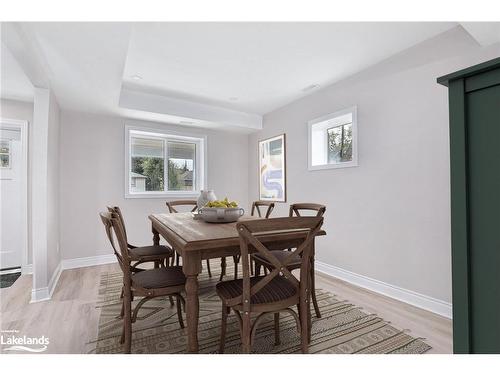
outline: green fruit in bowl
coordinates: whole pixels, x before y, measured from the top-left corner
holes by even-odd
[[[205,206],[205,207],[214,208],[236,208],[238,207],[238,203],[236,201],[232,201],[230,202],[227,197],[224,200],[220,201],[219,200],[213,201],[209,201]]]

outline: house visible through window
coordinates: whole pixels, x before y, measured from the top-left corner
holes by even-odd
[[[203,154],[204,138],[156,133],[137,130],[128,130],[129,152],[128,173],[129,177],[128,186],[128,192],[130,196],[150,195],[187,194],[196,194],[203,188],[204,166]]]
[[[6,139],[1,139],[0,142],[0,168],[9,168],[10,166],[10,140]]]
[[[311,121],[309,123],[309,169],[311,170],[357,166],[357,124],[356,107],[352,107]]]

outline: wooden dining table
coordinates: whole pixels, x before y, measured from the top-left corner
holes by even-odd
[[[187,351],[191,353],[198,353],[199,292],[198,277],[202,269],[202,260],[206,259],[219,258],[230,256],[240,255],[239,236],[236,229],[236,223],[208,223],[194,218],[192,213],[188,213],[154,214],[149,215],[152,225],[153,241],[156,246],[160,241],[160,236],[164,238],[177,253],[181,255],[183,271],[186,277],[186,301],[187,341]],[[257,237],[268,249],[284,249],[296,247],[307,237],[307,231],[295,231],[291,232],[267,233]],[[256,217],[244,215],[238,221],[261,219]],[[317,235],[326,235],[325,231],[321,230]]]

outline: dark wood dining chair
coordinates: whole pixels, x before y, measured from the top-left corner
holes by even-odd
[[[313,216],[319,217],[323,217],[326,210],[326,206],[320,204],[310,203],[298,203],[290,205],[289,217],[297,216],[298,217],[302,217],[305,211],[313,214]],[[318,318],[321,318],[321,314],[317,300],[315,287],[315,283],[314,250],[311,259],[312,264],[310,268],[311,274],[312,299],[315,313]],[[264,268],[265,275],[266,273],[275,266],[263,258],[261,254],[257,253],[252,256],[255,266],[255,273],[259,277],[261,268]],[[288,268],[291,271],[300,268],[301,264],[301,258],[296,257],[289,263]],[[273,255],[278,258],[282,259],[288,257],[290,249],[287,251],[277,250],[273,250]]]
[[[252,203],[251,212],[251,216],[255,216],[255,213],[257,213],[257,216],[261,218],[269,218],[271,214],[275,207],[275,203],[274,202],[262,201],[255,201]],[[264,208],[262,207],[267,207],[265,214],[262,213],[261,208]]]
[[[190,212],[197,212],[198,208],[196,200],[178,200],[174,201],[167,201],[166,204],[167,208],[168,208],[170,213],[176,213],[180,212],[176,209],[176,207],[183,206],[192,206]],[[209,277],[213,277],[212,276],[209,259],[206,259],[206,264]],[[180,256],[181,255],[176,252],[174,252],[175,258],[175,264],[178,266],[180,262]]]
[[[124,295],[123,306],[124,310],[123,323],[123,328],[121,342],[124,346],[124,353],[131,353],[132,324],[137,320],[137,315],[139,310],[144,303],[154,298],[167,296],[176,298],[177,310],[177,314],[180,327],[184,328],[182,313],[182,306],[185,302],[181,293],[184,292],[186,279],[182,271],[182,268],[177,266],[167,266],[156,268],[143,270],[135,273],[131,271],[131,265],[133,261],[131,257],[124,230],[119,217],[115,212],[102,212],[100,216],[105,228],[107,236],[114,251],[123,274],[123,287]],[[135,297],[143,297],[137,304],[132,312],[132,302]]]
[[[125,222],[121,210],[118,206],[107,206],[108,211],[117,215],[123,229],[126,243],[129,250],[130,257],[133,262],[132,266],[132,272],[135,272],[140,264],[144,263],[153,262],[154,264],[154,268],[158,268],[161,266],[165,266],[169,264],[169,259],[174,257],[173,249],[167,246],[159,245],[155,245],[138,247],[130,244],[127,236]]]
[[[251,209],[251,217],[256,215],[261,218],[269,218],[275,206],[275,202],[263,201],[253,201]],[[235,273],[234,279],[238,278],[238,272],[239,256],[233,256],[234,264],[234,275]],[[255,271],[255,262],[251,258],[251,274],[254,275]],[[262,208],[267,207],[264,215],[263,210]],[[225,275],[225,264],[223,268]],[[221,282],[222,278],[221,276],[220,280]]]
[[[280,344],[279,321],[280,313],[286,312],[292,315],[296,322],[298,330],[301,336],[301,348],[303,353],[307,353],[310,340],[310,309],[309,304],[311,285],[310,271],[314,240],[321,228],[323,217],[289,217],[258,220],[240,221],[236,226],[239,235],[243,274],[243,278],[234,280],[219,282],[216,286],[216,291],[222,302],[222,314],[220,352],[224,351],[227,320],[229,314],[234,311],[240,324],[243,353],[250,353],[258,325],[266,315],[274,314],[275,341],[276,346]],[[280,233],[284,236],[292,231],[298,231],[305,232],[302,241],[283,258],[278,258],[258,239],[267,232]],[[249,248],[254,250],[274,267],[266,276],[250,276],[250,269]],[[300,272],[300,279],[296,278],[289,269],[289,264],[297,258],[301,259]],[[297,306],[299,315],[290,307]],[[252,314],[258,314],[252,324]]]

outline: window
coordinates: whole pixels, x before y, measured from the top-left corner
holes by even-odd
[[[357,166],[357,114],[356,107],[352,107],[308,122],[309,130],[309,170],[349,167]]]
[[[0,168],[10,168],[10,140],[6,139],[1,139],[0,142]]]
[[[127,156],[126,171],[127,197],[176,196],[197,196],[200,190],[204,188],[205,168],[205,138],[176,134],[167,134],[151,131],[127,128]]]

